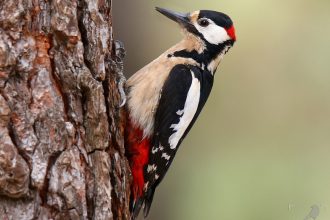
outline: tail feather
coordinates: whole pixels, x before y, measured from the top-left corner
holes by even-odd
[[[151,206],[152,203],[155,190],[154,186],[145,192],[144,196],[139,198],[135,200],[132,197],[130,206],[131,216],[131,220],[135,220],[137,218],[142,207],[143,205],[143,210],[144,218],[146,218],[148,216]]]
[[[146,193],[144,204],[144,218],[146,218],[148,216],[151,206],[152,203],[155,190],[155,187],[151,187]]]
[[[132,205],[131,203],[131,220],[135,220],[138,216],[144,202],[144,199],[142,198],[141,198],[137,199],[138,200],[132,202],[132,199],[131,201]]]

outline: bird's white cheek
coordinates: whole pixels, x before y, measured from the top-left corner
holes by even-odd
[[[227,31],[223,28],[219,26],[212,24],[206,27],[202,27],[198,25],[195,25],[197,30],[200,32],[209,43],[217,45],[226,41],[230,39],[230,38],[227,33]]]

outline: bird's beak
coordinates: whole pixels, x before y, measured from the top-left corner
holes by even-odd
[[[189,28],[190,30],[193,26],[190,21],[189,13],[183,14],[185,13],[181,13],[175,12],[170,10],[157,7],[156,6],[156,10],[167,17],[174,21],[178,23],[182,26],[189,30]]]

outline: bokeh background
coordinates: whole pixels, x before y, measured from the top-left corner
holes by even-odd
[[[198,1],[186,0],[114,0],[114,30],[116,39],[123,41],[127,50],[125,65],[127,77],[148,63],[181,39],[179,28],[174,23],[155,11],[153,7],[158,6],[184,12],[200,9],[210,9],[225,12],[234,20],[238,41],[222,62],[216,74],[214,88],[206,106],[197,122],[181,146],[174,162],[166,177],[156,192],[152,208],[148,219],[155,220],[303,220],[314,203],[321,210],[316,220],[330,220],[330,0],[292,0],[288,1],[262,0],[223,0],[219,1],[209,0]]]

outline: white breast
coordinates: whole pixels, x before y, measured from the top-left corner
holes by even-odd
[[[127,104],[129,112],[130,117],[134,125],[135,125],[142,129],[144,133],[144,137],[150,137],[152,134],[154,126],[154,117],[157,106],[159,101],[161,90],[172,68],[177,64],[198,65],[198,63],[192,59],[182,58],[178,58],[172,59],[167,57],[167,54],[172,53],[176,51],[184,49],[187,46],[181,43],[173,47],[167,51],[155,60],[137,72],[132,77],[128,79],[126,85],[130,90],[128,94],[127,93],[128,99]]]

